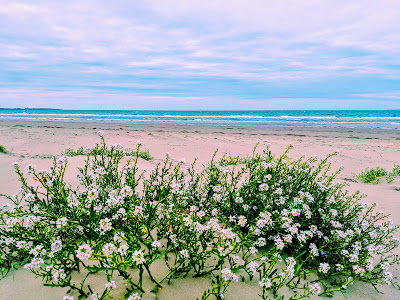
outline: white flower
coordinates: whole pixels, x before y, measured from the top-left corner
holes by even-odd
[[[96,189],[92,189],[88,191],[87,199],[91,201],[93,201],[97,199],[98,197],[99,191]]]
[[[91,257],[92,253],[92,250],[90,246],[91,245],[85,244],[79,247],[77,251],[77,257],[82,260],[87,260]]]
[[[11,231],[14,226],[18,223],[18,219],[13,217],[9,217],[6,221],[7,229],[9,231]]]
[[[70,194],[67,198],[68,206],[72,208],[74,207],[78,207],[79,205],[79,201],[76,196],[75,194]]]
[[[27,165],[25,169],[25,173],[29,174],[33,174],[31,173],[35,172],[36,168],[36,166],[32,164],[28,164],[30,165]]]
[[[33,202],[35,199],[35,195],[31,193],[27,193],[24,197],[23,199],[27,202]]]
[[[344,269],[343,265],[339,264],[335,264],[335,266],[337,270],[338,271],[342,271]]]
[[[248,270],[252,273],[253,273],[253,276],[255,276],[258,268],[259,266],[259,264],[257,262],[253,261],[249,263],[247,267]]]
[[[138,293],[134,293],[130,295],[127,300],[140,300],[141,298],[141,297]]]
[[[154,248],[160,248],[161,247],[161,243],[158,241],[156,240],[152,242],[151,246]]]
[[[133,214],[136,215],[141,215],[143,211],[143,210],[142,206],[136,206],[134,211]]]
[[[366,268],[368,271],[372,271],[374,267],[373,260],[371,257],[370,259],[369,259],[365,262],[367,262]]]
[[[117,212],[118,215],[121,216],[125,216],[126,214],[126,210],[124,208],[120,208]]]
[[[31,262],[28,264],[24,265],[24,268],[29,269],[39,269],[40,267],[44,262],[42,258],[33,258]]]
[[[279,236],[274,238],[275,244],[278,250],[282,250],[284,247],[284,243],[282,239]]]
[[[310,292],[314,295],[317,295],[321,293],[322,291],[321,287],[320,287],[319,283],[313,283],[315,284],[310,284],[309,287]]]
[[[190,226],[193,222],[193,220],[189,217],[191,216],[188,216],[183,218],[184,224],[186,226]]]
[[[286,258],[285,262],[286,262],[288,266],[294,266],[296,263],[295,259],[293,257],[289,257],[287,258]]]
[[[112,225],[109,219],[107,218],[100,220],[100,231],[103,233],[112,229]]]
[[[258,252],[257,248],[253,247],[249,247],[249,250],[251,254],[256,254]]]
[[[260,185],[259,188],[260,191],[268,191],[269,187],[268,188],[268,184],[264,183]]]
[[[200,211],[198,212],[197,213],[197,217],[201,218],[205,216],[205,212],[204,211]]]
[[[384,273],[385,277],[384,280],[389,286],[391,283],[392,278],[393,280],[393,274],[391,272],[387,271],[385,272]]]
[[[287,243],[291,243],[293,238],[293,236],[289,234],[288,234],[284,236],[283,237],[283,241]]]
[[[327,263],[320,263],[319,270],[318,268],[319,272],[326,274],[327,272],[328,274],[328,272],[330,268],[329,264]]]
[[[238,276],[233,273],[232,272],[230,269],[226,268],[222,270],[221,269],[222,278],[226,281],[228,281],[232,279],[232,280],[237,282],[239,278],[238,277]]]
[[[228,217],[230,223],[231,222],[235,222],[236,220],[236,216],[229,215],[231,216]]]
[[[122,244],[117,250],[118,254],[119,252],[121,256],[125,256],[127,253],[127,251],[129,248],[127,244]]]
[[[120,195],[124,197],[131,196],[133,195],[133,191],[132,188],[126,185],[121,189]]]
[[[53,265],[52,264],[47,266],[46,266],[45,270],[47,271],[45,272],[49,272],[53,270]]]
[[[20,241],[16,242],[16,245],[18,249],[23,249],[27,247],[27,242],[25,241]],[[7,244],[7,241],[9,238],[5,240],[6,244],[8,245],[9,243]],[[11,239],[13,239],[12,237]]]
[[[44,249],[42,245],[37,245],[35,248],[30,251],[30,254],[32,254],[36,257],[40,255],[43,256],[46,254],[46,250]]]
[[[238,225],[242,227],[243,227],[245,226],[247,221],[245,217],[243,216],[239,216],[238,219]]]
[[[243,203],[243,198],[241,197],[237,197],[235,200],[235,202],[239,204],[242,203]]]
[[[61,228],[67,226],[67,218],[65,217],[63,217],[59,219],[56,222],[56,226],[57,228]]]
[[[60,165],[64,164],[68,162],[68,158],[65,156],[61,156],[56,159],[56,164]]]
[[[213,199],[218,202],[219,202],[223,199],[222,198],[221,194],[215,193],[213,195]]]
[[[65,295],[63,298],[63,300],[74,300],[74,297],[73,296]]]
[[[140,250],[136,250],[135,252],[134,250],[133,256],[133,260],[135,261],[137,265],[143,264],[145,261],[144,255],[142,251]]]
[[[271,287],[272,285],[272,283],[270,279],[268,278],[262,278],[260,282],[259,280],[259,284],[261,288],[267,289]]]
[[[365,270],[357,265],[353,265],[353,267],[352,267],[354,271],[357,275],[363,275],[365,272]]]
[[[261,237],[257,240],[256,244],[258,247],[262,247],[266,245],[266,239],[262,237]]]
[[[357,262],[359,260],[358,253],[353,253],[349,255],[349,261],[352,262]]]
[[[104,255],[109,256],[107,257],[113,256],[114,252],[118,251],[117,250],[117,247],[112,243],[109,243],[105,244],[102,248]]]
[[[97,293],[95,293],[91,295],[92,300],[99,300],[99,297]]]
[[[309,247],[310,247],[311,251],[310,249],[310,252],[313,257],[315,257],[319,256],[319,253],[317,247],[314,243],[311,243]]]
[[[64,269],[58,269],[60,270],[55,270],[53,274],[53,279],[55,283],[58,283],[60,279],[63,280],[66,278],[66,272],[65,274]]]
[[[116,233],[113,238],[114,242],[118,243],[122,243],[123,241],[123,239],[125,236],[124,232],[118,232],[120,233]]]
[[[112,280],[111,281],[106,283],[105,285],[106,289],[115,289],[117,287],[115,282],[116,281]]]
[[[298,228],[294,225],[288,228],[289,231],[292,235],[298,233]]]
[[[178,252],[183,256],[183,257],[188,258],[189,256],[188,250],[184,249]]]
[[[61,240],[57,239],[59,240],[57,240],[53,243],[52,243],[51,247],[51,251],[55,253],[61,251],[62,247],[62,243]]]

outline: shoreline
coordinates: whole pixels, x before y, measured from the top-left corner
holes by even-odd
[[[0,120],[0,127],[15,127],[38,128],[56,128],[75,129],[98,130],[116,130],[139,131],[155,131],[181,132],[186,130],[191,133],[218,133],[262,135],[293,136],[333,137],[346,137],[352,139],[391,139],[400,140],[400,130],[393,129],[371,128],[356,128],[334,127],[276,126],[250,126],[222,125],[198,125],[184,124],[180,125],[164,124],[117,123],[97,122],[78,122],[56,121],[52,120],[46,121],[4,120]]]

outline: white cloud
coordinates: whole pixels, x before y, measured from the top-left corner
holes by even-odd
[[[400,91],[392,91],[394,92],[380,93],[372,93],[356,94],[353,96],[364,98],[384,99],[400,99]]]
[[[350,1],[272,1],[255,0],[247,1],[231,0],[196,1],[192,0],[136,1],[83,1],[73,0],[65,2],[42,0],[34,2],[23,1],[0,4],[0,61],[4,72],[29,71],[43,76],[51,82],[51,78],[62,78],[69,84],[79,86],[84,76],[89,76],[94,86],[104,85],[112,86],[111,79],[121,83],[119,77],[130,76],[166,78],[200,78],[212,80],[216,78],[249,82],[278,84],[285,83],[319,82],[324,79],[326,84],[333,79],[372,77],[395,80],[400,80],[400,1],[374,1],[370,0]],[[26,76],[27,86],[32,86],[36,79]],[[135,88],[132,84],[125,83],[125,87]],[[15,84],[24,84],[10,80]]]
[[[143,95],[124,91],[118,92],[106,90],[102,91],[90,89],[80,89],[78,93],[72,90],[65,91],[42,89],[37,88],[23,89],[8,88],[0,87],[0,93],[2,96],[0,102],[1,107],[27,107],[73,109],[120,109],[143,110],[151,110],[156,108],[159,110],[169,110],[173,109],[182,110],[272,110],[299,109],[303,110],[324,109],[362,109],[391,109],[398,108],[398,103],[395,98],[387,97],[376,97],[365,95],[357,99],[317,98],[292,98],[288,97],[276,98],[255,99],[247,98],[244,102],[243,98],[230,96],[220,97],[191,97],[187,96]],[[41,99],[40,102],[30,102],[30,99]]]

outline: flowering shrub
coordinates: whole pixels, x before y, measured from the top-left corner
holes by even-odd
[[[139,299],[144,292],[143,276],[146,272],[154,285],[152,292],[157,293],[163,285],[178,277],[190,276],[210,278],[211,287],[198,297],[204,300],[212,298],[221,299],[232,281],[259,280],[261,299],[282,296],[282,287],[289,287],[292,292],[291,299],[301,299],[312,294],[327,295],[344,290],[357,279],[373,284],[395,284],[388,268],[400,260],[390,252],[400,243],[393,235],[398,228],[382,212],[374,213],[374,205],[368,207],[360,193],[348,194],[343,185],[333,182],[339,171],[331,173],[328,157],[320,161],[315,158],[291,160],[284,154],[278,157],[273,156],[268,147],[259,153],[255,147],[252,157],[246,158],[244,165],[228,166],[226,158],[217,159],[217,153],[201,170],[197,170],[195,162],[188,166],[172,161],[169,157],[159,162],[148,176],[138,170],[140,143],[136,148],[136,152],[128,157],[119,145],[108,147],[101,135],[101,143],[86,151],[87,158],[77,175],[80,183],[77,187],[65,183],[64,176],[67,166],[67,157],[54,158],[53,166],[48,171],[38,171],[32,164],[25,168],[26,176],[33,176],[39,185],[30,185],[19,165],[14,165],[22,185],[20,193],[13,197],[5,196],[13,203],[2,206],[0,213],[0,265],[3,276],[14,267],[21,265],[43,279],[46,286],[70,288],[64,299],[84,298],[105,299],[116,287],[116,277],[122,277],[128,300]],[[93,290],[88,281],[94,274],[104,276],[106,283],[101,290]],[[164,274],[152,274],[151,265],[159,260],[166,266]]]

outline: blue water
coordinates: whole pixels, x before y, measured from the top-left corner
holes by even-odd
[[[400,129],[400,110],[352,111],[346,110],[302,111],[298,110],[286,111],[145,111],[123,110],[63,110],[41,109],[0,109],[0,120],[58,121],[75,122],[128,123],[153,124],[186,125],[211,125],[234,126],[279,126],[302,127],[333,127],[356,128],[367,128]]]

